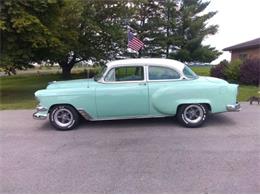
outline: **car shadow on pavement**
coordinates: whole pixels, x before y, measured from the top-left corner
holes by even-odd
[[[165,128],[186,129],[186,128],[181,125],[177,120],[176,117],[166,117],[164,118],[155,118],[133,119],[116,120],[94,121],[89,121],[82,119],[80,122],[79,127],[78,125],[77,130],[87,130],[85,129],[94,130],[102,130],[110,128],[115,129],[135,129],[146,128],[144,129],[151,128],[157,128],[161,129]],[[224,114],[212,114],[214,115],[209,115],[208,119],[202,127],[196,129],[225,126],[234,126],[236,125],[236,121],[235,121],[230,117]],[[41,130],[46,131],[51,130],[55,130],[47,120],[43,123],[44,124],[38,128]]]
[[[118,128],[116,129],[128,128],[153,127],[167,127],[172,126],[174,127],[179,126],[179,125],[175,117],[166,117],[164,118],[153,118],[133,119],[129,119],[115,120],[95,121],[90,121],[82,120],[80,126],[80,127],[85,128],[103,129],[110,128]]]
[[[54,129],[51,125],[49,121],[50,120],[45,120],[45,121],[42,126],[39,127],[39,129],[43,131],[47,131],[54,130]]]
[[[143,127],[150,128],[148,127],[154,128],[158,127],[159,128],[169,127],[176,128],[185,128],[178,122],[176,117],[166,117],[164,118],[156,118],[134,119],[123,120],[97,121],[89,121],[83,120],[80,125],[79,127],[80,129],[84,129],[88,128],[95,129],[118,128],[116,129],[129,128],[139,128]],[[208,119],[205,123],[201,128],[211,127],[216,126],[231,126],[236,125],[236,122],[230,117],[223,114],[215,114],[209,116]]]

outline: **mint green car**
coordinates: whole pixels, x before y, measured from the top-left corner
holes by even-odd
[[[209,113],[216,113],[228,111],[240,111],[240,106],[236,100],[238,89],[238,85],[229,83],[223,80],[217,78],[197,76],[191,69],[184,64],[175,60],[163,59],[146,58],[144,59],[131,59],[114,61],[107,64],[100,73],[92,79],[83,79],[67,81],[51,82],[46,89],[40,90],[34,93],[39,103],[37,110],[32,116],[36,119],[45,119],[49,116],[50,123],[58,130],[67,130],[75,128],[78,124],[81,117],[91,121],[104,120],[161,117],[176,116],[180,123],[187,127],[197,127],[202,125],[206,120]]]

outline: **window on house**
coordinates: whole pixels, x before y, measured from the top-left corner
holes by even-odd
[[[239,59],[243,61],[247,58],[247,54],[245,53],[240,53],[239,55]]]

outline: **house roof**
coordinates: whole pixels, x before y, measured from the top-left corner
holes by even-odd
[[[255,48],[260,47],[260,38],[258,38],[245,42],[235,45],[228,47],[223,49],[223,51],[228,51],[239,50],[244,49]]]

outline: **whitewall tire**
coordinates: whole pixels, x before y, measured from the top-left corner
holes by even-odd
[[[79,115],[78,113],[72,106],[68,105],[57,105],[52,108],[49,115],[49,119],[51,124],[55,129],[60,130],[69,130],[73,129],[78,125],[79,121]]]
[[[208,109],[206,105],[200,104],[184,104],[186,105],[181,105],[179,109],[178,108],[177,117],[178,121],[183,125],[187,127],[198,127],[202,125],[206,120],[208,115]]]

